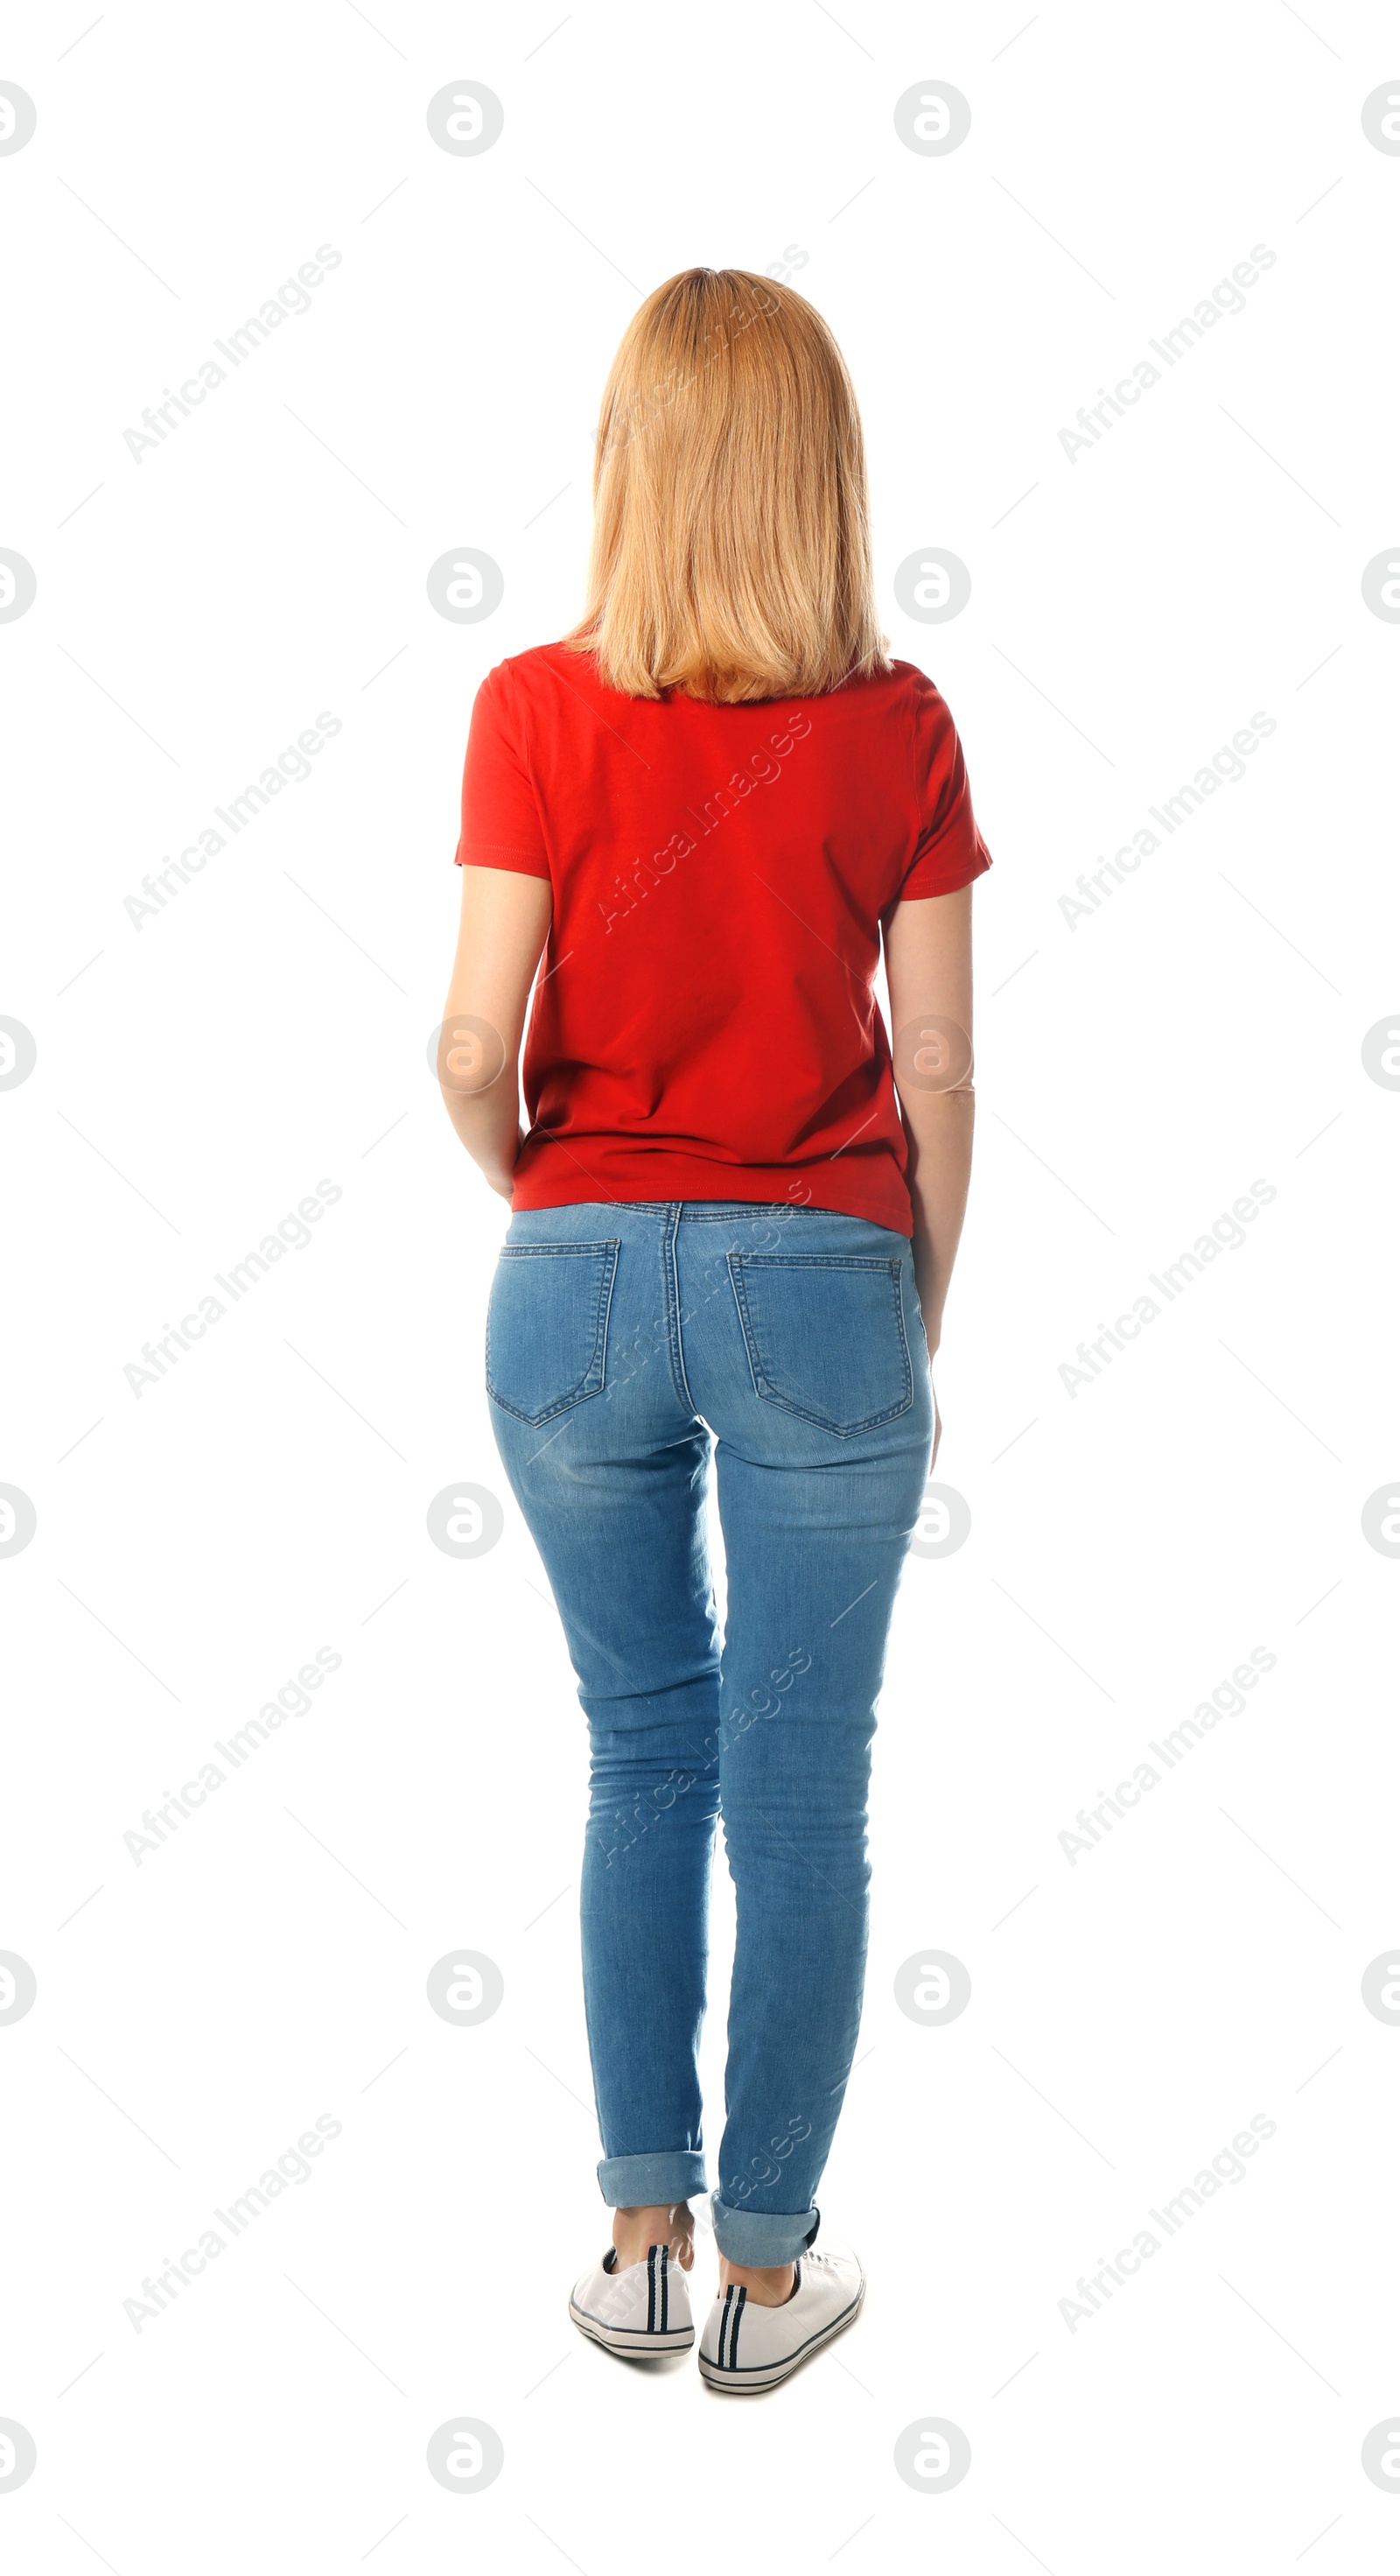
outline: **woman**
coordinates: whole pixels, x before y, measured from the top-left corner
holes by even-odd
[[[723,2129],[711,2206],[721,2281],[698,2355],[705,2379],[728,2392],[770,2387],[856,2316],[865,2285],[854,2257],[813,2252],[815,2199],[856,2045],[866,1954],[868,1757],[893,1601],[929,1468],[935,1420],[929,1377],[966,1199],[972,1135],[970,882],[988,866],[950,714],[923,673],[889,657],[876,615],[860,418],[836,343],[806,300],[749,272],[689,270],[653,293],[624,335],[601,406],[588,612],[568,638],[499,664],[475,698],[463,787],[461,926],[439,1061],[448,1114],[487,1180],[513,1207],[488,1309],[487,1383],[501,1460],[551,1580],[591,1732],[592,1782],[581,1897],[585,2003],[613,2244],[570,2299],[576,2325],[612,2352],[649,2357],[691,2345],[692,2197],[706,2189],[696,2054],[705,2001],[708,1880],[718,1815],[738,1907]],[[705,1499],[712,1446],[728,1581],[721,1645],[707,1560]],[[527,1000],[538,969],[523,1075],[530,1129],[518,1127],[517,1063]],[[883,932],[894,1056],[872,991]]]

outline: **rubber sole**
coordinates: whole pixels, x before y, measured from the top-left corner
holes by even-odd
[[[612,2328],[578,2310],[571,2298],[568,2313],[576,2327],[585,2337],[617,2357],[644,2361],[690,2350],[695,2340],[694,2324],[660,2331]]]
[[[757,2393],[778,2385],[856,2320],[863,2304],[866,2284],[862,2281],[860,2289],[846,2310],[792,2354],[777,2362],[752,2369],[722,2369],[701,2351],[699,2358],[700,2374],[708,2386],[724,2393]]]

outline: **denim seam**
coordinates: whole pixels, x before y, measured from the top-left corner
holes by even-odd
[[[607,1331],[621,1239],[605,1239],[594,1244],[501,1246],[500,1260],[547,1257],[576,1257],[583,1253],[603,1255],[595,1313],[593,1346],[589,1361],[578,1384],[538,1414],[527,1414],[502,1396],[491,1383],[489,1306],[486,1339],[486,1391],[494,1404],[534,1429],[602,1393],[605,1384]],[[596,1372],[597,1384],[588,1383]]]
[[[747,1217],[782,1215],[828,1215],[836,1212],[804,1207],[799,1202],[727,1201],[712,1207],[694,1204],[685,1205],[685,1221],[705,1223],[731,1223],[740,1215]]]
[[[894,1271],[902,1267],[898,1257],[850,1254],[737,1252],[729,1257],[750,1267],[785,1268],[807,1270],[818,1268]]]
[[[681,1330],[679,1286],[676,1258],[676,1245],[681,1214],[681,1203],[667,1203],[668,1224],[663,1234],[662,1255],[664,1293],[673,1384],[679,1398],[693,1419],[697,1412],[686,1375]]]
[[[638,1200],[622,1200],[573,1203],[578,1205],[591,1204],[633,1213],[668,1214],[678,1206],[687,1221],[718,1221],[737,1212],[748,1213],[825,1214],[841,1212],[807,1208],[802,1202],[722,1199],[711,1201],[653,1202]]]
[[[902,1304],[902,1261],[874,1257],[822,1255],[794,1256],[730,1253],[727,1259],[754,1389],[758,1398],[839,1438],[856,1437],[899,1417],[913,1402],[913,1378]],[[792,1269],[814,1267],[863,1270],[886,1270],[890,1276],[894,1315],[903,1365],[904,1393],[900,1402],[857,1422],[842,1426],[772,1391],[759,1359],[756,1331],[748,1305],[742,1274],[745,1266]]]
[[[909,1235],[880,1216],[847,1209],[796,1201],[725,1200],[721,1201],[653,1202],[637,1200],[566,1202],[562,1205],[598,1205],[628,1216],[667,1216],[673,1206],[680,1205],[683,1222],[729,1224],[745,1219],[764,1217],[833,1217],[870,1226],[880,1233],[899,1235],[908,1243]],[[528,1211],[528,1213],[558,1213],[558,1208]]]

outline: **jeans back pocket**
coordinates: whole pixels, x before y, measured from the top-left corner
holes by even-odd
[[[914,1384],[904,1318],[900,1259],[847,1255],[777,1255],[730,1252],[728,1262],[755,1391],[764,1400],[837,1435],[850,1436],[891,1420],[912,1405]]]
[[[493,1402],[535,1427],[599,1393],[604,1387],[608,1318],[620,1240],[590,1243],[506,1244],[501,1250],[489,1300],[486,1343],[486,1385]]]

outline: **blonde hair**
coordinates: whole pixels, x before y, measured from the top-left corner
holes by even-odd
[[[734,702],[822,692],[891,663],[875,601],[863,439],[854,390],[836,342],[816,308],[790,289],[746,270],[691,269],[655,290],[629,324],[612,366],[602,400],[594,468],[594,527],[584,617],[564,640],[577,650],[595,652],[603,679],[629,696],[653,698],[674,687],[707,701]]]

